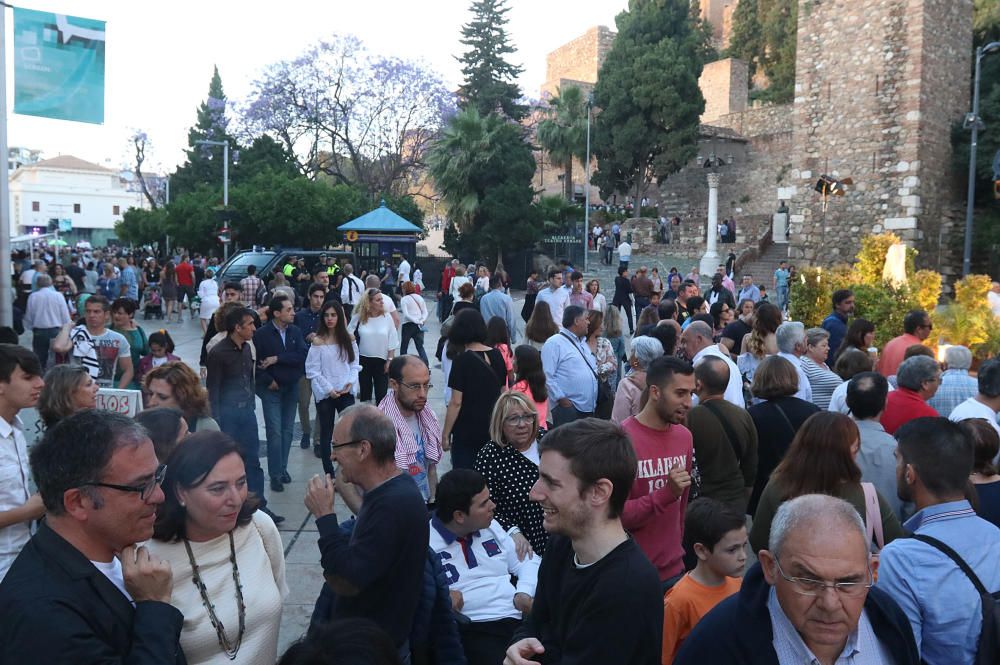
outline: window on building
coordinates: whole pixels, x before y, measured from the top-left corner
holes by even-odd
[[[80,213],[81,211],[81,204],[77,203],[73,204],[74,213]]]
[[[32,201],[32,211],[35,212],[39,212],[40,210],[40,202],[36,201]]]
[[[115,215],[119,215],[120,213],[120,206],[118,205],[113,205],[113,214]]]

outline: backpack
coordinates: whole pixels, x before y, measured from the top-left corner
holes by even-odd
[[[968,565],[954,550],[944,543],[930,536],[915,533],[912,537],[937,549],[946,555],[958,566],[971,582],[980,596],[982,611],[982,626],[980,635],[977,645],[977,654],[973,665],[990,665],[1000,662],[1000,591],[991,593],[987,590],[974,572]]]

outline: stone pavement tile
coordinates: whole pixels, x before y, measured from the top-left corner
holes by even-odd
[[[318,530],[303,530],[299,532],[282,532],[282,539],[285,546],[285,558],[287,563],[310,564],[319,567],[320,554],[317,544],[319,537]]]
[[[299,604],[284,604],[282,618],[280,623],[278,641],[278,652],[279,656],[293,643],[299,639],[306,631],[314,606],[314,602]],[[317,596],[319,587],[317,585]]]

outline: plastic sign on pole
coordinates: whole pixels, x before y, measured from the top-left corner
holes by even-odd
[[[104,122],[105,53],[105,22],[60,14],[14,8],[14,113],[56,119],[100,124]]]

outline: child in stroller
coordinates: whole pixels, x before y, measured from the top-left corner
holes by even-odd
[[[144,319],[147,320],[154,318],[161,320],[163,319],[163,309],[160,289],[158,285],[151,285],[146,288],[144,295],[145,306],[144,313]]]

